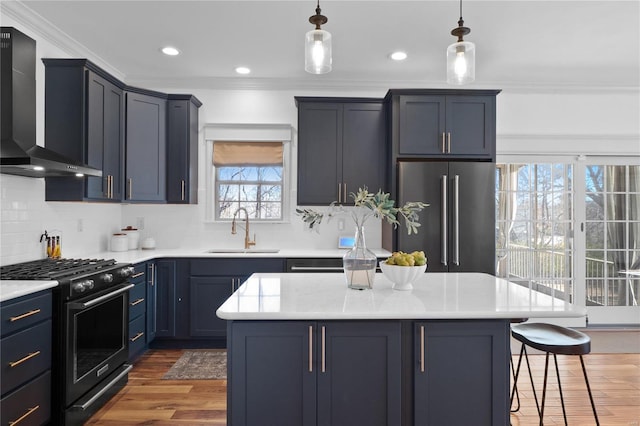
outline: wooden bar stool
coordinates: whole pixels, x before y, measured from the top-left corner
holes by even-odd
[[[524,323],[511,326],[512,336],[522,343],[518,363],[514,377],[514,386],[511,397],[513,403],[514,393],[518,393],[516,388],[523,352],[526,360],[534,396],[540,419],[540,425],[543,425],[549,358],[549,353],[553,354],[561,401],[565,425],[568,425],[556,355],[579,355],[583,373],[596,424],[600,424],[597,414],[582,355],[590,353],[590,337],[584,333],[571,329],[551,324],[541,323]],[[541,404],[538,403],[527,353],[526,345],[546,353],[544,379]]]

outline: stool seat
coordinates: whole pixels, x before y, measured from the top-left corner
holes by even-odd
[[[590,345],[591,341],[589,336],[579,331],[551,324],[543,323],[524,323],[511,326],[512,336],[523,343],[531,347],[545,352],[549,352],[554,354],[573,355],[581,355],[590,353]]]

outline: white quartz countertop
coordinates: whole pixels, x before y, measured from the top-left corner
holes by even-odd
[[[227,253],[210,253],[209,250],[225,250],[221,248],[209,247],[211,248],[187,248],[171,249],[133,250],[121,252],[108,251],[88,254],[80,257],[89,258],[93,258],[114,259],[118,262],[135,263],[143,262],[157,258],[210,258],[342,258],[347,250],[345,249],[277,249],[277,251],[267,248],[262,248],[252,249],[247,252],[242,252],[235,248]],[[370,250],[377,256],[381,258],[391,256],[390,252],[383,249],[377,249],[371,248]]]
[[[564,301],[493,276],[481,273],[427,273],[413,283],[414,289],[409,291],[392,290],[392,283],[381,273],[376,274],[373,290],[354,290],[347,288],[343,273],[287,273],[258,273],[252,275],[216,312],[219,317],[228,320],[346,320],[369,319],[489,319],[512,318],[579,317],[586,315],[586,310]]]
[[[226,248],[208,247],[210,248],[184,248],[172,249],[132,250],[121,252],[107,251],[68,256],[72,258],[103,259],[113,259],[119,263],[129,263],[134,264],[160,258],[282,258],[340,258],[346,253],[347,249],[280,249],[274,250],[266,248],[259,248],[245,252],[239,252],[237,248],[230,249],[229,253],[210,253],[209,249],[219,251]],[[58,286],[58,281],[0,280],[0,302],[31,294],[44,289]],[[370,249],[379,257],[389,257],[391,253],[383,249]]]
[[[2,302],[51,288],[58,286],[58,281],[44,281],[22,280],[13,280],[9,281],[5,280],[0,282],[0,302]]]

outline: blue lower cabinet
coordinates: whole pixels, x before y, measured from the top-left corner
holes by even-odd
[[[5,425],[46,425],[51,419],[51,374],[52,350],[52,293],[50,289],[33,294],[27,295],[0,303],[0,424]]]
[[[414,323],[414,374],[414,425],[433,425],[464,426],[468,425],[487,426],[509,425],[509,374],[508,369],[510,352],[509,339],[509,320],[473,321],[424,321]]]
[[[51,373],[48,369],[47,372],[39,376],[5,397],[0,402],[0,415],[2,418],[2,425],[6,424],[11,425],[15,424],[24,425],[42,425],[48,423],[51,415]]]
[[[144,351],[146,347],[145,332],[145,317],[146,316],[142,315],[129,322],[129,360],[132,360],[138,357]]]
[[[399,321],[379,322],[308,322],[302,321],[268,322],[236,321],[231,323],[230,349],[231,367],[229,374],[230,404],[228,408],[228,423],[237,426],[263,425],[296,426],[323,425],[341,426],[364,425],[401,425],[401,329]]]

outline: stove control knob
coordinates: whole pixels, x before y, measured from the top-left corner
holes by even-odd
[[[85,287],[83,282],[78,282],[72,285],[72,290],[77,293],[80,293],[85,291]]]
[[[118,275],[122,278],[126,278],[130,276],[134,273],[135,269],[133,266],[129,266],[123,268],[118,271]]]
[[[101,278],[105,283],[109,283],[113,282],[113,274],[109,273],[106,273],[102,275]]]
[[[94,287],[94,280],[89,279],[84,282],[84,285],[86,289],[93,289]]]

